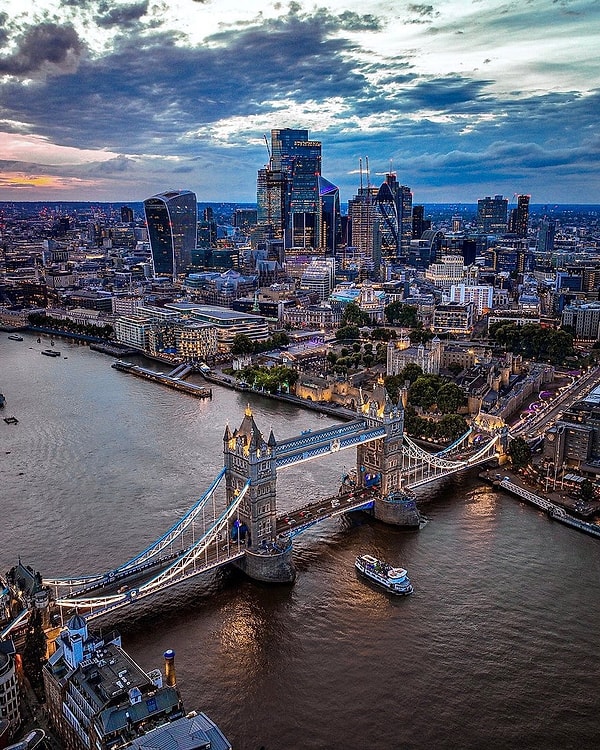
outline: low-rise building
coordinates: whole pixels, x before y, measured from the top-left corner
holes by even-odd
[[[9,728],[7,733],[10,737],[17,730],[21,721],[21,716],[19,690],[18,678],[15,659],[16,651],[13,642],[9,640],[0,641],[0,721],[8,722]]]
[[[183,750],[193,750],[207,747],[216,750],[231,750],[231,746],[215,724],[204,715],[186,716],[182,700],[176,685],[173,651],[165,651],[166,667],[165,680],[158,669],[147,673],[122,649],[120,636],[116,631],[104,636],[96,636],[89,633],[85,619],[75,614],[55,642],[56,649],[44,667],[43,672],[47,703],[46,708],[52,724],[59,735],[64,750],[108,750],[133,745],[139,747],[179,747],[173,740],[180,732],[195,735],[194,740],[182,745]]]
[[[462,304],[456,302],[439,305],[435,308],[433,315],[432,331],[436,333],[444,333],[467,334],[471,333],[474,321],[473,308],[473,302]]]

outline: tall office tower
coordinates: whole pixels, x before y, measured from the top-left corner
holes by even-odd
[[[217,223],[214,217],[214,213],[212,207],[206,207],[203,212],[202,220],[198,221],[197,238],[197,246],[203,248],[215,248],[217,245]]]
[[[257,186],[257,224],[261,228],[265,239],[276,239],[283,240],[284,234],[284,212],[285,184],[283,172],[274,170],[269,166],[258,171]]]
[[[234,210],[233,221],[233,226],[239,230],[246,233],[257,224],[257,209],[238,208]]]
[[[399,197],[399,219],[400,241],[400,256],[407,257],[410,247],[412,236],[412,193],[409,187],[401,185]]]
[[[551,256],[554,251],[554,245],[556,226],[556,222],[553,220],[543,219],[540,224],[538,235],[538,242],[537,246],[538,252]]]
[[[151,249],[154,276],[170,276],[175,280],[191,266],[193,252],[196,246],[197,228],[197,206],[196,195],[188,190],[166,192],[144,200],[144,209]]]
[[[321,248],[321,224],[322,218],[319,188],[319,177],[321,173],[321,143],[317,141],[309,141],[307,136],[302,140],[295,140],[289,147],[289,152],[282,157],[283,171],[287,178],[286,223],[286,230],[291,246],[306,248]]]
[[[409,187],[398,184],[395,173],[387,173],[385,181],[380,187],[376,197],[376,203],[381,216],[382,254],[387,257],[394,259],[408,253],[413,233],[412,202],[412,194]]]
[[[381,262],[381,216],[376,203],[378,192],[377,187],[360,187],[356,196],[348,201],[348,246],[353,246],[372,265],[377,276]]]
[[[458,215],[454,215],[452,218],[452,232],[455,233],[461,232],[463,228],[462,216]]]
[[[133,209],[128,206],[122,206],[120,210],[121,216],[121,223],[134,223],[134,216]]]
[[[515,233],[520,237],[526,238],[528,234],[529,216],[529,209],[530,195],[519,195],[517,199],[517,204],[515,224]]]
[[[398,257],[400,248],[400,228],[398,199],[400,187],[395,174],[388,173],[385,180],[380,187],[375,200],[381,219],[380,225],[381,229],[381,252],[384,257],[393,259]],[[411,225],[411,237],[412,235],[412,223]]]
[[[318,178],[321,206],[321,237],[320,246],[334,254],[341,241],[341,218],[339,192],[339,188],[321,176]]]
[[[269,150],[269,164],[258,172],[257,187],[257,214],[258,224],[265,238],[284,239],[286,247],[319,249],[333,252],[339,239],[339,193],[336,187],[321,177],[321,141],[309,140],[308,131],[285,128],[271,130],[271,146]],[[324,228],[324,211],[329,220],[329,226]]]
[[[483,233],[490,234],[499,234],[507,232],[508,214],[508,199],[503,198],[502,195],[496,195],[494,198],[488,197],[478,200],[478,206],[477,223],[479,228]]]
[[[423,233],[424,229],[424,205],[414,205],[412,212],[412,239],[420,239]]]

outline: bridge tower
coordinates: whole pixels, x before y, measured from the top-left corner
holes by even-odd
[[[266,442],[255,422],[251,409],[247,406],[240,428],[232,432],[227,425],[224,436],[224,458],[227,504],[231,504],[249,480],[249,486],[239,506],[239,519],[249,530],[246,540],[247,545],[245,557],[236,563],[249,577],[266,582],[286,582],[295,580],[295,571],[291,558],[291,542],[276,538],[276,479],[275,440],[272,430]]]
[[[374,503],[373,514],[380,521],[394,525],[413,527],[418,527],[421,519],[414,497],[403,491],[402,486],[404,411],[401,396],[396,404],[392,403],[381,378],[380,378],[370,398],[366,399],[359,407],[369,427],[384,426],[385,436],[375,441],[365,444],[359,444],[357,448],[357,482],[360,487],[368,487],[378,483],[380,493]]]

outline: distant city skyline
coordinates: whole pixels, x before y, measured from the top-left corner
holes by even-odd
[[[1,37],[0,58],[0,201],[60,201],[137,202],[171,189],[195,191],[199,202],[225,201],[255,203],[257,171],[269,161],[265,139],[273,128],[306,128],[322,145],[322,172],[339,187],[342,204],[354,197],[360,184],[359,159],[363,165],[363,184],[381,185],[390,170],[413,191],[413,203],[475,203],[483,197],[503,194],[513,205],[518,194],[531,195],[532,204],[600,204],[600,174],[597,114],[600,109],[600,5],[592,0],[543,0],[511,6],[499,1],[463,3],[452,1],[398,6],[375,0],[332,0],[322,7],[306,2],[275,3],[199,0],[104,2],[97,0],[40,0],[26,9],[22,0],[0,0]]]

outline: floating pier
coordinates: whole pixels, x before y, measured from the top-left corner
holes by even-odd
[[[132,363],[119,360],[112,364],[112,368],[125,372],[159,383],[175,390],[181,391],[198,398],[212,398],[212,389],[185,382],[179,378],[153,371]]]

